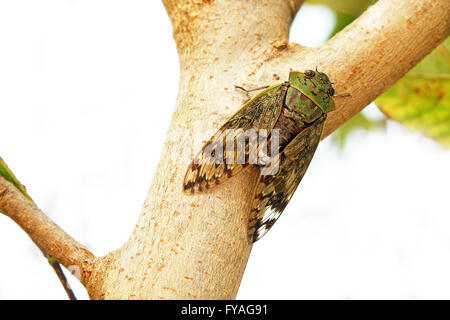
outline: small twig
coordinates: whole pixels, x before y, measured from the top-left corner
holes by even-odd
[[[260,90],[265,89],[269,87],[268,85],[252,89],[246,89],[241,86],[235,85],[236,90],[237,89],[240,89],[244,91],[248,94],[251,92]]]
[[[351,97],[351,94],[349,93],[344,93],[346,94],[335,95],[332,97],[336,98],[347,97]]]
[[[47,257],[49,265],[52,267],[61,283],[64,289],[70,300],[77,300],[77,299],[67,280],[67,279],[63,272],[59,263],[52,257]]]
[[[90,270],[94,257],[92,253],[72,238],[47,217],[31,200],[27,198],[16,188],[8,181],[4,177],[0,176],[0,210],[17,223],[23,229],[49,260],[49,262],[57,273],[64,286],[66,293],[70,288],[62,271],[59,274],[57,262],[67,268],[71,268],[76,267],[80,272],[80,281],[84,284],[90,274]],[[70,298],[73,294],[68,292]]]

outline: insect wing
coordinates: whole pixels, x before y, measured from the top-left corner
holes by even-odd
[[[300,132],[273,161],[279,161],[279,166],[278,173],[271,175],[261,175],[255,191],[255,196],[253,202],[253,206],[249,222],[249,236],[254,242],[260,239],[273,225],[282,213],[292,196],[303,177],[310,163],[319,142],[322,133],[325,117],[325,115]]]
[[[256,133],[260,129],[267,129],[268,135],[277,121],[283,106],[288,86],[285,84],[279,84],[271,87],[261,92],[241,107],[218,131],[202,148],[188,168],[183,183],[183,191],[189,193],[201,192],[214,186],[235,175],[242,170],[245,166],[249,164],[249,153],[255,155],[259,152],[248,148],[256,148],[257,143],[247,143],[246,137],[249,129],[254,129]],[[233,141],[234,148],[226,148],[227,144],[227,139]],[[245,154],[239,151],[244,150]]]

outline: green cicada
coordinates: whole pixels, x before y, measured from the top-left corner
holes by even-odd
[[[255,189],[252,208],[249,219],[249,237],[254,241],[260,239],[273,225],[287,205],[305,173],[314,154],[321,137],[327,113],[334,109],[333,97],[334,89],[327,75],[319,71],[307,70],[303,73],[294,71],[289,74],[289,81],[265,89],[242,106],[218,131],[204,146],[187,169],[183,184],[183,190],[187,193],[201,192],[214,186],[235,175],[248,166],[260,167],[261,175]]]

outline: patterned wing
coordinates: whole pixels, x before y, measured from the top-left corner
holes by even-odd
[[[325,119],[325,115],[301,131],[273,161],[279,161],[279,168],[277,173],[273,175],[261,175],[260,180],[256,188],[251,215],[249,222],[249,236],[254,242],[260,239],[273,225],[282,213],[292,196],[303,177],[315,152],[321,136]]]
[[[248,142],[246,130],[254,129],[256,133],[259,129],[267,129],[268,135],[277,121],[283,106],[288,86],[287,84],[280,84],[271,87],[261,92],[241,107],[218,131],[202,148],[188,168],[183,183],[183,191],[189,193],[199,192],[212,187],[235,175],[250,163],[248,153],[257,155],[257,152],[249,152],[249,148],[257,148],[257,143],[252,143]],[[234,141],[235,147],[228,151],[226,147],[228,138],[229,141]],[[238,154],[239,150],[245,150],[245,154]]]

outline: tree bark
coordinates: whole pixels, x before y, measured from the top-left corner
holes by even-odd
[[[302,1],[270,0],[262,1],[162,0],[172,23],[180,61],[180,76],[176,108],[171,121],[161,159],[136,226],[129,239],[121,248],[101,258],[81,257],[69,262],[85,270],[82,280],[92,299],[235,299],[252,246],[247,237],[247,224],[252,192],[257,178],[257,171],[247,171],[204,194],[189,196],[182,193],[182,180],[194,153],[247,98],[241,91],[234,89],[235,84],[250,88],[278,83],[286,80],[290,70],[318,69],[328,74],[338,94],[349,93],[351,98],[335,98],[336,110],[329,114],[323,138],[328,135],[353,116],[399,79],[450,34],[450,0],[380,0],[347,28],[318,48],[308,48],[288,42],[289,27]],[[43,248],[57,258],[65,259],[46,241],[39,241]],[[66,239],[54,238],[74,247],[78,245]],[[29,206],[27,199],[19,199],[22,205]],[[0,191],[0,210],[4,200]],[[40,233],[38,237],[53,237]],[[0,185],[8,184],[0,179]],[[38,236],[29,231],[30,236]]]

